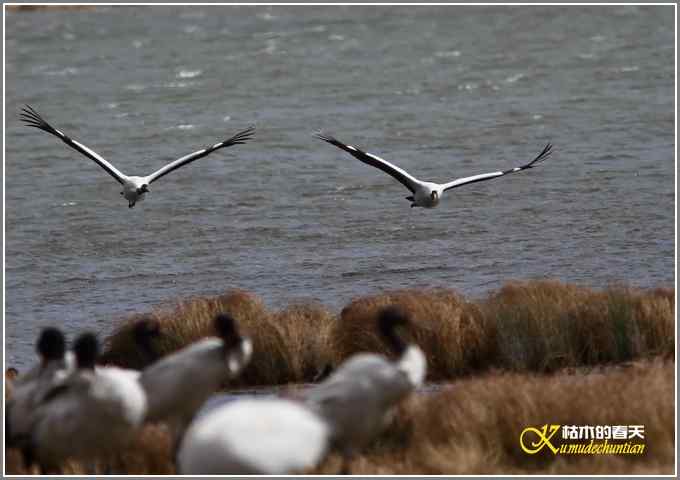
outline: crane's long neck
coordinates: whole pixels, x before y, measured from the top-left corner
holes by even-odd
[[[153,344],[153,339],[161,336],[158,322],[151,320],[143,319],[136,324],[133,331],[133,335],[137,344],[138,344],[142,353],[146,358],[144,359],[146,364],[150,364],[156,361],[159,357],[159,355]]]
[[[407,344],[394,328],[390,328],[383,331],[383,336],[389,347],[399,358],[396,363],[399,369],[405,373],[414,388],[419,387],[424,381],[426,373],[426,358],[423,352],[416,344]]]
[[[427,367],[426,357],[421,349],[416,345],[409,345],[401,356],[397,363],[399,369],[405,373],[414,388],[421,386],[425,379]]]
[[[396,306],[388,306],[379,313],[378,320],[378,328],[383,338],[389,347],[399,358],[396,363],[398,368],[405,374],[414,388],[419,386],[423,383],[426,372],[426,359],[424,354],[420,348],[415,344],[408,344],[399,334],[397,330],[398,326],[409,326],[410,320],[406,313]]]
[[[387,344],[391,351],[395,353],[397,356],[401,357],[407,349],[407,345],[405,341],[401,337],[391,325],[390,328],[385,328],[382,333],[385,340]]]
[[[249,363],[251,358],[253,349],[251,340],[247,337],[242,337],[239,343],[235,346],[226,351],[227,363],[230,375],[232,378],[237,376]]]

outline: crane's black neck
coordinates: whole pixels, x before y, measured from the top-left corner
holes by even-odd
[[[99,354],[99,343],[95,335],[91,333],[84,333],[76,339],[73,349],[75,353],[78,369],[85,369],[94,370],[95,364]]]
[[[136,323],[133,330],[133,334],[135,341],[138,345],[143,353],[147,358],[147,363],[153,363],[158,357],[156,350],[153,345],[153,339],[160,337],[160,326],[157,320],[145,318]]]
[[[381,311],[378,316],[378,330],[392,352],[399,356],[403,355],[408,346],[407,344],[399,334],[396,329],[400,326],[405,326],[409,324],[409,319],[402,310],[395,306],[388,306]]]
[[[239,334],[235,319],[229,313],[220,313],[214,317],[214,326],[218,337],[222,339],[224,343],[224,349],[226,353],[240,346],[242,342],[242,338]]]
[[[59,360],[64,357],[66,346],[65,338],[63,334],[58,328],[48,327],[43,330],[39,336],[36,348],[44,363],[54,360]]]

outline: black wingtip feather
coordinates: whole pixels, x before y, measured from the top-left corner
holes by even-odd
[[[528,164],[527,163],[526,168],[530,168],[534,166],[536,164],[542,162],[549,157],[552,152],[553,147],[551,143],[548,143],[537,157]]]
[[[315,132],[313,135],[317,138],[337,147],[349,153],[365,163],[370,164],[382,170],[391,175],[395,175],[390,171],[384,170],[384,167],[380,166],[381,164],[377,165],[371,160],[367,160],[367,154],[357,147],[353,145],[343,143],[332,135],[328,135],[320,132]],[[401,182],[410,189],[410,187],[401,180],[398,180]]]
[[[323,134],[325,133],[318,131],[320,132],[314,132],[312,135],[317,138],[325,141],[330,142],[336,141],[337,143],[337,139],[329,135]]]
[[[248,141],[252,139],[255,133],[255,127],[256,126],[252,125],[240,132],[239,132],[232,137],[224,143],[229,145],[244,144]]]
[[[333,145],[346,150],[346,145],[341,142],[336,138],[331,135],[328,135],[321,132],[316,132],[312,134],[314,135],[313,136],[319,139],[327,142]]]
[[[56,134],[56,130],[41,117],[30,105],[26,104],[22,111],[20,115],[20,119],[24,122],[25,125],[43,130],[49,133]]]

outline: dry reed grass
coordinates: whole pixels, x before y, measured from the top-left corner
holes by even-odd
[[[289,354],[290,362],[287,368],[288,372],[282,376],[283,383],[291,381],[298,382],[311,382],[326,365],[332,365],[336,358],[331,339],[332,328],[335,324],[335,316],[322,305],[311,303],[300,303],[289,306],[273,315],[271,321],[280,331]]]
[[[327,364],[337,365],[354,353],[361,351],[387,352],[375,329],[376,313],[386,304],[397,304],[410,313],[414,323],[409,335],[427,354],[429,381],[442,381],[494,368],[522,371],[549,372],[562,368],[608,364],[661,355],[674,357],[675,289],[642,290],[621,286],[613,286],[601,291],[551,280],[535,280],[525,282],[510,282],[483,298],[471,301],[451,289],[403,290],[354,299],[336,316],[319,304],[295,304],[277,312],[268,311],[261,299],[247,292],[233,290],[216,297],[198,297],[162,306],[146,314],[136,315],[124,320],[107,340],[103,358],[105,362],[131,368],[140,368],[152,362],[135,344],[131,334],[134,323],[144,318],[155,318],[161,325],[162,338],[155,345],[160,357],[212,333],[212,318],[218,311],[228,311],[237,319],[243,331],[253,338],[255,353],[252,362],[235,384],[241,386],[268,385],[311,381]]]
[[[197,297],[163,305],[154,309],[151,313],[134,315],[123,320],[106,340],[100,363],[140,369],[150,364],[158,358],[176,351],[204,337],[213,335],[213,317],[220,312],[228,312],[237,320],[241,333],[250,337],[253,341],[254,353],[250,363],[238,378],[229,384],[233,386],[275,385],[291,382],[309,382],[326,363],[333,362],[332,350],[329,346],[329,331],[334,318],[324,307],[314,304],[297,304],[275,313],[268,311],[261,299],[253,294],[240,290],[231,290],[214,297]],[[160,327],[160,336],[151,341],[156,358],[151,358],[138,347],[133,336],[134,325],[140,320],[156,320]]]
[[[419,345],[427,355],[428,367],[428,378],[433,381],[456,377],[486,367],[494,357],[495,331],[485,323],[478,306],[465,300],[462,296],[453,290],[436,289],[434,290],[403,290],[365,297],[354,300],[342,310],[340,317],[333,330],[333,338],[338,362],[356,353],[363,351],[371,351],[389,354],[386,346],[376,332],[377,315],[381,308],[391,304],[398,305],[409,314],[412,320],[412,326],[406,336]]]
[[[355,457],[350,464],[351,474],[610,474],[673,474],[675,453],[674,408],[674,360],[660,357],[586,371],[561,370],[552,374],[518,373],[494,371],[466,378],[445,386],[436,393],[413,395],[401,405],[387,429],[365,452]],[[600,455],[596,456],[554,456],[545,449],[537,455],[527,455],[519,448],[519,434],[526,426],[540,426],[546,423],[565,425],[645,425],[646,454],[638,456]],[[65,463],[63,473],[102,473],[107,470],[132,474],[174,474],[175,470],[170,455],[170,437],[163,425],[151,425],[144,428],[135,442],[123,452],[117,452],[107,463],[101,462],[92,470],[77,462]],[[337,474],[341,467],[341,458],[333,452],[312,474]],[[18,466],[18,452],[6,449],[7,473],[27,473]]]
[[[139,347],[134,340],[133,334],[134,326],[138,321],[150,319],[157,321],[160,327],[160,336],[152,340],[152,347],[157,358],[174,352],[202,338],[214,335],[213,318],[217,313],[228,312],[237,319],[241,333],[252,338],[254,346],[254,355],[250,364],[234,384],[256,385],[281,383],[282,370],[291,362],[283,338],[278,329],[272,326],[269,313],[261,300],[255,295],[239,290],[232,290],[216,297],[197,297],[162,305],[156,308],[149,314],[135,315],[124,320],[107,339],[101,359],[101,363],[139,369],[152,363],[155,359],[148,357]]]
[[[64,462],[58,471],[49,473],[69,475],[83,475],[94,474],[99,475],[111,472],[133,475],[170,475],[175,473],[175,466],[171,457],[172,441],[171,436],[166,426],[162,424],[150,424],[143,427],[129,446],[120,452],[112,452],[109,457],[90,462],[82,462],[71,460]],[[15,449],[5,449],[6,466],[6,473],[14,475],[39,475],[38,467],[34,465],[30,470],[25,468],[19,450]]]
[[[492,324],[496,331],[498,358],[492,364],[513,370],[550,371],[565,367],[623,362],[637,358],[674,354],[674,290],[660,290],[644,291],[623,286],[614,286],[598,291],[550,280],[508,283],[481,303],[481,308],[487,323]]]
[[[374,327],[378,310],[388,304],[397,304],[410,313],[413,323],[411,338],[426,352],[428,361],[428,380],[435,381],[454,378],[491,367],[520,371],[550,372],[560,368],[614,363],[660,355],[674,356],[675,293],[673,289],[658,289],[647,291],[621,286],[613,286],[601,291],[550,280],[536,280],[525,282],[511,282],[484,298],[471,303],[452,290],[406,290],[359,298],[344,308],[333,330],[333,340],[338,361],[360,351],[374,351],[386,353],[385,347],[375,333]]]
[[[269,385],[310,381],[327,364],[337,365],[349,356],[360,351],[386,352],[374,329],[376,312],[387,304],[398,304],[412,315],[414,326],[408,335],[426,351],[430,381],[468,376],[434,395],[416,395],[400,407],[395,420],[369,451],[352,460],[351,471],[359,474],[438,473],[645,474],[672,473],[674,457],[673,400],[675,289],[665,288],[642,290],[616,285],[601,291],[554,281],[511,282],[482,298],[471,302],[453,290],[404,290],[355,299],[337,317],[319,304],[295,304],[276,312],[269,312],[260,298],[236,289],[215,297],[198,297],[159,306],[149,313],[134,315],[123,320],[106,340],[102,362],[138,369],[205,336],[213,335],[212,319],[217,312],[230,312],[237,320],[243,333],[254,339],[254,356],[249,366],[232,386]],[[544,453],[530,457],[519,450],[517,436],[522,427],[547,423],[574,424],[644,424],[650,444],[643,457],[552,457]],[[175,473],[170,456],[170,436],[163,425],[146,426],[129,449],[96,466],[67,461],[63,473],[79,474],[114,470],[132,474]],[[148,318],[159,322],[161,335],[154,343],[155,358],[150,358],[136,346],[132,334],[135,323]],[[7,473],[24,473],[17,450],[5,450]],[[333,453],[315,472],[336,473],[340,468],[340,458]],[[6,395],[11,395],[10,372],[6,372]]]
[[[631,363],[624,367],[609,367],[587,374],[564,371],[550,375],[501,372],[493,372],[457,381],[436,394],[414,396],[402,406],[393,423],[368,451],[352,460],[349,471],[354,474],[629,474],[673,474],[675,453],[674,410],[674,361],[657,358]],[[635,456],[603,455],[581,456],[553,455],[547,448],[535,455],[528,455],[519,448],[519,433],[528,426],[541,426],[546,423],[564,425],[644,425],[647,446],[645,455]],[[313,473],[330,474],[337,473],[340,465],[338,455],[332,455]]]

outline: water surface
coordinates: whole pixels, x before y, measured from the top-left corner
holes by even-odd
[[[63,325],[71,338],[85,328],[107,334],[117,319],[175,298],[241,288],[257,293],[273,308],[298,299],[316,299],[337,310],[354,297],[402,287],[451,287],[469,295],[481,295],[511,279],[546,277],[600,287],[617,280],[644,287],[674,283],[674,40],[672,7],[234,7],[101,7],[85,10],[6,13],[5,296],[7,364],[23,368],[32,361],[35,336],[46,325]],[[258,130],[254,142],[215,153],[157,182],[144,202],[129,210],[117,184],[94,163],[43,132],[25,127],[18,121],[19,108],[28,102],[58,128],[89,146],[130,174],[148,174],[171,160],[218,141],[254,122]],[[409,209],[405,189],[393,179],[309,135],[318,128],[394,162],[423,179],[439,181],[514,166],[532,158],[550,141],[556,152],[541,168],[448,192],[437,210]]]

